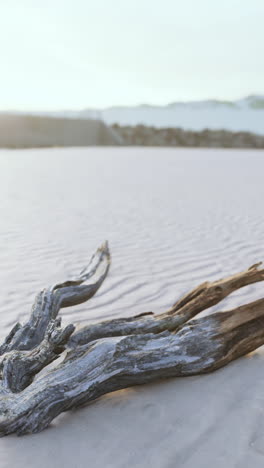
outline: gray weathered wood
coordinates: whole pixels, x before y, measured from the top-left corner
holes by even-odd
[[[85,326],[75,332],[71,337],[69,343],[69,347],[74,347],[88,343],[93,340],[105,337],[150,333],[159,333],[166,330],[175,331],[191,319],[201,312],[215,305],[236,290],[254,283],[264,280],[264,270],[259,269],[261,262],[240,273],[214,282],[207,282],[203,283],[181,298],[167,311],[161,314],[155,315],[151,312],[144,313],[133,317],[110,320]]]
[[[101,285],[109,270],[110,256],[106,243],[97,252],[86,270],[76,278],[47,289],[42,295],[38,296],[27,325],[14,327],[1,348],[0,375],[0,435],[29,433],[41,431],[60,413],[80,406],[110,391],[150,382],[155,379],[206,373],[213,371],[233,360],[255,349],[264,343],[264,298],[229,311],[215,313],[199,319],[190,320],[201,311],[219,302],[233,291],[252,283],[264,280],[264,272],[258,264],[239,274],[211,283],[204,283],[182,298],[167,312],[157,315],[145,313],[129,318],[110,320],[85,327],[75,332],[72,324],[63,329],[57,315],[60,308],[79,303],[89,299]],[[47,365],[61,355],[68,345],[72,346],[60,364],[39,374]],[[83,283],[92,279],[92,284]]]
[[[54,320],[57,316],[60,308],[81,304],[91,298],[98,290],[107,275],[110,265],[110,255],[107,242],[101,247],[100,247],[92,257],[87,267],[75,278],[56,284],[41,291],[36,297],[29,320],[26,324],[22,326],[18,323],[13,327],[2,346],[0,346],[0,356],[9,351],[14,350],[29,350],[41,343],[51,320]],[[83,284],[87,281],[93,279],[93,283]]]

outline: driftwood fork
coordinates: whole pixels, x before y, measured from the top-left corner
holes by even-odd
[[[42,431],[60,413],[78,407],[107,393],[133,385],[144,384],[155,379],[206,373],[217,369],[264,344],[264,298],[226,312],[219,312],[194,320],[196,315],[219,302],[239,288],[264,280],[264,270],[257,264],[238,274],[213,282],[205,282],[180,299],[167,311],[161,314],[143,313],[133,317],[109,320],[83,327],[75,332],[74,324],[62,328],[58,314],[61,308],[83,303],[93,296],[106,278],[110,265],[110,255],[107,242],[94,254],[89,264],[78,277],[43,290],[37,296],[28,322],[23,325],[16,323],[0,348],[0,436],[12,433],[22,434]],[[39,374],[49,364],[63,354],[66,348],[68,352],[60,364]]]

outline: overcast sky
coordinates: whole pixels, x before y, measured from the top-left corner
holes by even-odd
[[[58,109],[130,105],[142,103],[164,104],[178,100],[193,100],[209,98],[231,99],[254,93],[264,94],[264,0],[65,0],[0,0],[0,109]]]

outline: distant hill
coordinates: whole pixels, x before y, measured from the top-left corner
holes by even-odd
[[[65,146],[114,145],[119,143],[119,137],[115,132],[101,121],[90,119],[83,120],[64,118],[53,118],[45,116],[16,115],[14,114],[0,114],[0,147],[9,147],[13,148],[34,147]]]
[[[94,118],[103,120],[105,123],[111,125],[115,123],[124,126],[132,126],[140,124],[162,128],[171,127],[178,127],[188,130],[201,131],[205,129],[223,129],[236,132],[243,131],[264,134],[264,96],[252,95],[240,100],[232,101],[207,100],[203,101],[183,102],[176,102],[163,106],[155,106],[144,104],[132,107],[114,107],[103,109],[87,109],[80,111],[51,112],[46,114],[59,117],[76,118],[81,119]]]
[[[0,147],[12,147],[16,148],[27,147],[62,146],[134,145],[151,146],[189,146],[249,148],[264,148],[264,96],[251,96],[234,102],[212,100],[176,103],[165,106],[154,106],[144,105],[133,107],[114,107],[102,110],[89,109],[81,111],[40,112],[32,114],[22,113],[0,113]]]

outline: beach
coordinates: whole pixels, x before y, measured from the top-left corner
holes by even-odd
[[[99,291],[88,303],[60,311],[64,324],[73,323],[82,325],[105,319],[132,315],[148,311],[160,313],[169,308],[181,295],[206,280],[214,280],[244,269],[264,258],[263,176],[264,172],[263,151],[243,150],[160,148],[91,148],[0,150],[0,260],[1,264],[0,339],[4,338],[15,322],[27,320],[36,293],[44,287],[69,277],[83,268],[98,245],[108,239],[112,255],[112,266],[108,277]],[[101,468],[144,467],[148,464],[156,468],[182,467],[186,468],[207,466],[235,468],[262,467],[264,458],[264,354],[262,348],[210,375],[174,379],[112,393],[77,411],[66,413],[57,418],[48,429],[38,434],[22,437],[10,436],[0,439],[0,468],[64,467],[79,468],[90,466]],[[226,310],[263,297],[263,285],[259,283],[241,289],[207,312]]]

